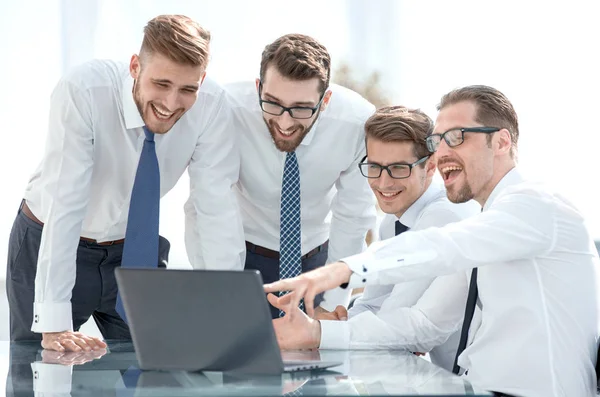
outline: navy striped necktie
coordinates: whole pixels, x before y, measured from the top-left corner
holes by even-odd
[[[282,279],[295,277],[300,275],[302,262],[301,255],[301,224],[300,179],[299,168],[295,152],[289,152],[286,156],[282,181],[282,185],[280,209],[280,249],[279,272],[279,278]],[[304,306],[303,300],[300,304],[300,309],[303,310]],[[280,318],[284,315],[284,311],[280,311]]]

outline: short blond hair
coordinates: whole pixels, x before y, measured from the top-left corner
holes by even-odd
[[[144,36],[140,52],[140,56],[150,55],[158,53],[177,63],[194,66],[201,66],[205,68],[208,64],[209,56],[210,33],[189,17],[182,15],[159,15],[148,22],[144,29]]]

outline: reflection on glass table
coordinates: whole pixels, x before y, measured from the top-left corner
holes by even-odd
[[[139,371],[132,343],[109,341],[107,351],[84,353],[60,353],[41,350],[39,342],[17,343],[0,342],[0,359],[9,365],[6,388],[6,396],[42,395],[47,396],[105,396],[144,396],[205,395],[210,396],[241,395],[261,395],[266,396],[289,395],[334,395],[338,396],[377,395],[476,395],[485,396],[490,395],[480,390],[474,390],[469,383],[421,358],[403,351],[298,351],[282,353],[284,359],[340,361],[344,364],[324,371],[289,373],[278,376],[246,376],[217,372],[153,371]]]

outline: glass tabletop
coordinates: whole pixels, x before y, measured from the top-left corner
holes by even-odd
[[[337,351],[325,350],[282,352],[283,359],[337,361],[343,364],[323,371],[287,373],[279,376],[242,376],[219,372],[153,371],[140,371],[132,343],[126,342],[108,341],[108,350],[98,353],[60,353],[41,349],[39,342],[26,342],[18,343],[0,342],[0,368],[6,368],[6,396],[13,396],[173,396],[201,395],[214,396],[247,396],[300,395],[323,396],[329,395],[344,396],[371,395],[418,395],[443,396],[466,395],[489,396],[489,394],[474,388],[462,378],[432,364],[426,360],[404,351]]]

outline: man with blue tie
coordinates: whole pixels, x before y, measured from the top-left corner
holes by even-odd
[[[265,47],[262,56],[259,78],[254,82],[235,83],[227,86],[236,120],[241,156],[240,180],[235,188],[241,207],[247,250],[245,269],[259,269],[265,283],[295,276],[364,249],[366,232],[375,224],[375,201],[366,181],[361,175],[356,165],[364,155],[364,122],[374,111],[374,107],[357,93],[330,83],[330,56],[325,47],[310,36],[288,33]],[[323,302],[319,299],[322,309],[333,310],[338,304],[347,304],[350,295],[341,289],[327,293]],[[281,315],[279,310],[271,308],[273,319]]]
[[[341,306],[335,309],[337,316],[319,315],[320,323],[302,315],[273,320],[280,347],[286,349],[313,348],[330,349],[402,349],[414,352],[428,352],[433,363],[450,371],[456,355],[467,292],[467,280],[463,271],[446,276],[425,278],[392,285],[367,285],[362,295],[348,312]],[[410,230],[416,231],[460,221],[479,212],[478,203],[453,204],[447,199],[445,189],[434,178],[436,159],[427,148],[426,137],[433,132],[433,121],[422,111],[401,106],[379,108],[365,123],[367,156],[358,165],[363,176],[368,180],[382,211],[386,213],[379,228],[379,236],[382,241]],[[440,301],[455,300],[456,304],[450,307],[441,306]],[[268,299],[279,306],[272,295]],[[335,317],[349,320],[335,322]]]
[[[216,83],[205,77],[209,54],[210,34],[190,18],[179,15],[163,15],[150,20],[146,27],[139,55],[133,55],[129,65],[97,60],[83,64],[62,78],[52,94],[47,144],[42,163],[29,182],[10,236],[7,272],[7,291],[10,309],[11,340],[40,340],[46,349],[79,351],[106,347],[103,341],[75,332],[92,316],[105,339],[129,339],[130,335],[114,275],[115,267],[165,267],[168,258],[169,242],[159,235],[159,199],[173,187],[187,168],[190,178],[190,197],[186,204],[186,246],[191,265],[196,268],[241,269],[245,252],[241,219],[232,186],[238,180],[239,158],[229,123],[231,117],[224,92]]]

